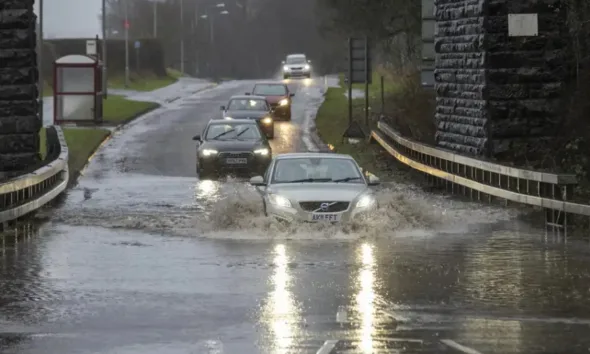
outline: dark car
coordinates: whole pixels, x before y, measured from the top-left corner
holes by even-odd
[[[192,138],[200,143],[197,149],[197,174],[200,179],[215,179],[224,174],[231,174],[253,176],[264,174],[272,158],[272,151],[269,143],[256,121],[248,119],[237,119],[225,120],[216,119],[209,122],[202,135],[198,135]]]
[[[292,98],[296,95],[290,92],[288,87],[286,84],[274,82],[260,82],[255,84],[253,89],[251,95],[261,96],[265,98],[270,105],[273,112],[273,116],[275,120],[280,119],[287,120],[291,120],[291,112]]]
[[[229,101],[227,106],[221,106],[223,119],[251,119],[256,121],[259,125],[261,129],[269,139],[274,138],[274,122],[271,109],[265,97],[259,96],[246,95],[242,96],[232,96]]]

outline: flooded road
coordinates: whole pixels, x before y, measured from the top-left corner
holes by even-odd
[[[21,231],[17,237],[7,236],[0,255],[0,353],[36,354],[41,353],[379,353],[587,353],[590,346],[589,244],[547,236],[517,221],[517,211],[460,202],[442,196],[426,195],[411,185],[387,184],[379,187],[380,213],[369,223],[344,226],[288,226],[267,220],[260,214],[261,203],[254,189],[242,181],[202,182],[195,179],[195,144],[192,140],[232,94],[246,93],[254,82],[235,80],[166,105],[118,132],[93,159],[77,187],[71,190],[49,221],[37,230]],[[309,148],[301,134],[310,115],[321,104],[322,80],[289,83],[296,92],[292,122],[279,123],[273,147],[275,152],[304,151]]]

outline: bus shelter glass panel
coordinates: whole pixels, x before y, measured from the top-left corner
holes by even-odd
[[[94,67],[61,67],[57,69],[58,81],[58,86],[57,88],[59,93],[86,93],[90,94],[94,92],[95,88],[95,71]]]

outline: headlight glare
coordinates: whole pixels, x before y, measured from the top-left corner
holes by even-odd
[[[310,69],[310,65],[305,65],[305,70],[309,70]]]
[[[289,71],[289,67],[288,66],[284,66],[283,69],[285,71]]]
[[[280,106],[287,106],[289,104],[289,100],[287,99],[283,99],[279,102]]]
[[[365,195],[359,199],[356,205],[357,208],[366,208],[372,206],[375,202],[375,200],[373,196],[371,195]]]
[[[258,149],[254,151],[254,153],[260,155],[264,156],[269,155],[270,152],[269,149],[265,148],[261,148],[263,149]]]
[[[273,121],[271,117],[266,117],[264,118],[260,121],[264,124],[271,124]]]
[[[272,204],[283,207],[291,207],[291,205],[290,201],[286,198],[282,196],[274,194],[269,194],[269,202]]]
[[[209,149],[205,149],[203,150],[202,151],[202,155],[206,157],[209,156],[215,155],[219,152],[217,150]]]

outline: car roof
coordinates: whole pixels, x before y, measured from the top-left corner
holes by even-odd
[[[342,154],[327,152],[306,152],[302,153],[301,152],[297,153],[284,153],[276,155],[274,159],[279,159],[302,158],[331,158],[348,159],[352,159],[354,160],[352,156],[347,154]]]
[[[236,95],[230,97],[230,100],[237,99],[242,99],[246,100],[251,99],[265,100],[267,99],[263,96],[253,95]]]
[[[225,123],[227,124],[231,123],[248,124],[252,124],[257,125],[257,123],[255,120],[243,118],[244,119],[211,119],[208,124],[208,125],[217,124],[221,124]]]
[[[286,56],[288,57],[305,57],[305,54],[290,54],[288,55]]]

